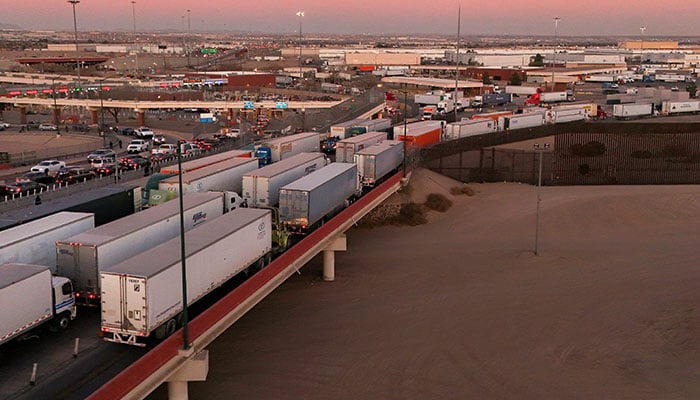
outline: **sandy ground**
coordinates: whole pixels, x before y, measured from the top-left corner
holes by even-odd
[[[336,282],[321,282],[321,258],[316,258],[211,345],[208,381],[190,383],[190,399],[700,399],[700,374],[698,289],[700,285],[697,219],[700,215],[699,186],[595,186],[542,188],[539,256],[534,255],[536,188],[529,185],[498,183],[470,185],[478,192],[474,197],[450,196],[455,205],[446,213],[431,212],[428,224],[416,227],[389,227],[350,230],[347,253],[336,253]],[[414,176],[411,197],[418,199],[431,191],[446,193],[455,181],[423,170]],[[163,398],[163,387],[150,398]]]

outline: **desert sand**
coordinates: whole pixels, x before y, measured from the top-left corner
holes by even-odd
[[[700,253],[699,248],[700,186],[611,186],[543,187],[540,218],[539,255],[534,255],[536,186],[510,183],[472,184],[475,196],[451,196],[448,189],[459,183],[421,169],[413,175],[411,195],[398,195],[392,200],[421,199],[430,192],[444,193],[455,203],[446,213],[430,212],[428,224],[414,227],[387,226],[371,229],[353,229],[348,232],[348,252],[336,253],[336,282],[321,281],[321,260],[318,256],[211,345],[208,381],[189,383],[190,399],[700,399],[700,294]],[[162,398],[163,388],[151,397]]]

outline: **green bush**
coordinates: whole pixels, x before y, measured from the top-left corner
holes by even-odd
[[[425,204],[425,206],[429,209],[441,212],[446,212],[452,205],[452,201],[443,195],[435,193],[430,193],[427,197]]]
[[[408,203],[402,204],[400,211],[394,222],[398,225],[405,225],[414,226],[421,225],[427,223],[426,212],[425,208],[421,205],[416,203]]]

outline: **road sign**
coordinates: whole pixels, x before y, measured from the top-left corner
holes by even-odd
[[[276,108],[282,109],[286,109],[287,107],[287,102],[276,102]]]
[[[200,122],[205,123],[214,121],[214,117],[213,113],[200,113]]]
[[[246,109],[254,109],[254,102],[252,101],[244,101],[243,104],[243,108]]]

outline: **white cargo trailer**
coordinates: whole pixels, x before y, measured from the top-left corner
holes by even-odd
[[[367,119],[362,118],[354,119],[338,123],[331,125],[330,130],[330,137],[336,137],[340,139],[344,139],[350,136],[350,130],[351,128],[367,121]]]
[[[625,104],[615,104],[613,107],[613,117],[620,119],[638,118],[645,117],[653,115],[653,104],[649,103],[647,104],[627,103]]]
[[[22,335],[39,326],[49,322],[53,322],[55,329],[62,330],[68,327],[69,322],[75,318],[77,313],[72,284],[68,278],[53,275],[47,266],[21,263],[0,264],[0,330],[0,344]]]
[[[581,121],[587,119],[587,111],[582,107],[576,107],[578,108],[558,109],[553,109],[548,113],[551,117],[551,123],[560,123],[577,121]]]
[[[502,130],[507,131],[518,129],[541,126],[544,122],[544,110],[539,110],[527,113],[504,116],[498,117],[498,125]]]
[[[486,134],[495,132],[496,128],[496,122],[492,119],[478,119],[474,120],[464,120],[447,124],[445,130],[445,140],[453,140],[478,135]]]
[[[5,230],[0,232],[0,264],[13,263],[35,264],[48,266],[55,273],[56,255],[55,242],[62,239],[84,232],[95,227],[93,213],[72,212],[64,211]]]
[[[387,132],[368,132],[358,136],[351,137],[341,140],[336,143],[336,155],[335,162],[343,162],[350,163],[354,162],[354,154],[358,151],[387,139]]]
[[[225,192],[223,191],[235,192],[240,194],[242,190],[242,176],[259,168],[258,160],[253,158],[236,157],[231,159],[207,166],[182,175],[182,184],[184,193],[215,191]],[[173,191],[179,194],[179,176],[175,176],[159,181],[158,186],[159,190]]]
[[[691,114],[700,112],[700,101],[663,101],[662,104],[662,113],[667,114]]]
[[[365,187],[373,187],[389,174],[400,166],[403,161],[403,142],[399,141],[388,141],[388,140],[368,147],[355,153],[354,157],[354,161],[357,165],[360,182]]]
[[[75,286],[78,303],[86,305],[99,305],[99,271],[175,237],[180,234],[179,201],[172,201],[131,215],[82,233],[56,242],[56,261],[58,273],[71,279]],[[186,231],[224,215],[225,199],[224,193],[209,192],[207,193],[190,193],[183,196],[183,212]]]
[[[101,314],[101,330],[106,341],[141,346],[145,345],[141,340],[153,334],[157,338],[167,337],[177,329],[183,307],[182,300],[182,278],[181,243],[178,237],[101,271],[103,298]],[[272,223],[270,210],[243,208],[233,211],[204,226],[192,230],[185,238],[185,260],[188,307],[242,271],[261,268],[270,261]]]
[[[244,150],[236,149],[199,158],[187,161],[181,163],[182,169],[185,173],[190,172],[205,167],[224,161],[226,161],[238,157],[246,157],[251,158],[253,153],[249,150]],[[161,167],[159,172],[165,174],[179,174],[179,168],[177,162],[176,164]]]
[[[291,231],[304,233],[311,227],[325,218],[330,217],[346,206],[348,202],[361,193],[356,163],[331,163],[326,167],[293,182],[281,188],[279,195],[279,215],[280,223],[285,226]]]
[[[273,207],[277,205],[279,200],[279,189],[284,186],[327,165],[328,161],[324,154],[320,153],[301,153],[270,165],[258,169],[243,176],[242,181],[243,188],[242,193],[243,200],[249,207]]]
[[[509,85],[505,87],[505,93],[513,94],[514,95],[527,97],[528,96],[535,93],[541,92],[541,88],[536,86],[519,86]]]
[[[255,155],[259,160],[261,166],[270,164],[303,152],[320,152],[320,134],[317,132],[303,132],[300,133],[268,140],[263,142],[256,147]]]
[[[391,127],[391,119],[387,118],[381,118],[379,119],[366,119],[361,122],[354,125],[350,128],[349,135],[354,136],[361,135],[370,132],[388,131]]]

